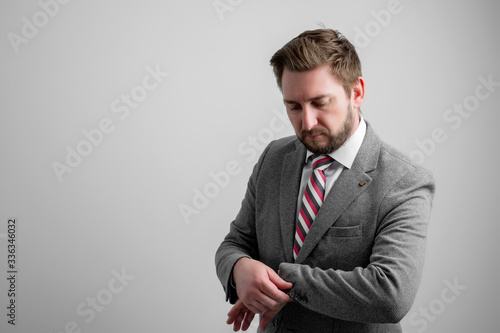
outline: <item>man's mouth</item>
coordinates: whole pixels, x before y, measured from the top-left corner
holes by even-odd
[[[324,132],[326,131],[319,131],[315,130],[317,131],[304,131],[303,133],[303,137],[305,138],[309,137],[309,138],[314,140],[317,139],[321,138],[322,135],[326,135],[328,134]]]

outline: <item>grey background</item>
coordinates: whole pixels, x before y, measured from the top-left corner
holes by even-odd
[[[54,6],[55,1],[2,1],[0,5],[0,136],[0,277],[7,276],[7,218],[18,218],[17,326],[7,324],[7,279],[0,279],[0,332],[63,332],[71,321],[83,332],[232,332],[225,322],[229,308],[215,274],[213,255],[238,210],[251,169],[263,147],[271,139],[293,134],[291,125],[282,121],[283,107],[268,60],[278,48],[304,30],[317,28],[319,23],[342,31],[359,49],[367,91],[362,111],[382,138],[418,160],[435,174],[438,186],[429,232],[426,264],[420,289],[412,309],[403,321],[404,332],[497,332],[498,299],[497,236],[499,231],[496,190],[499,164],[496,125],[499,119],[500,86],[482,87],[479,77],[500,83],[498,31],[499,3],[494,1],[372,1],[244,1],[240,0],[200,1],[72,1]],[[60,182],[51,164],[65,162],[68,146],[74,149],[86,138],[82,131],[96,129],[105,118],[113,127],[71,173],[64,173]],[[140,87],[149,69],[169,73],[124,120],[112,110],[112,102]],[[97,297],[106,302],[92,320],[77,313],[78,307]],[[25,19],[40,25],[32,37],[15,47],[8,36],[21,35]],[[130,279],[120,292],[110,293],[109,284],[117,285],[113,272],[126,272]],[[466,102],[472,110],[460,116],[449,109]],[[192,207],[188,219],[181,214],[181,207]],[[44,18],[42,3],[53,4]],[[439,143],[428,143],[436,129]],[[477,90],[488,95],[481,100],[474,98]],[[198,193],[211,196],[203,201]],[[462,286],[451,291],[449,284]],[[233,173],[224,173],[228,164]]]

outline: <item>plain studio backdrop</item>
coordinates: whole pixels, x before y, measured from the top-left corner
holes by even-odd
[[[381,137],[434,172],[438,184],[430,225],[425,269],[414,306],[403,320],[404,332],[498,332],[499,271],[497,266],[499,224],[497,214],[498,132],[500,89],[499,3],[492,1],[371,0],[367,1],[267,1],[221,0],[175,1],[100,1],[27,0],[2,2],[0,13],[0,156],[0,332],[232,332],[225,322],[229,306],[215,273],[214,254],[238,211],[253,166],[268,141],[293,134],[268,60],[274,52],[299,33],[324,25],[344,33],[358,49],[366,82],[366,97],[361,111]],[[9,219],[15,219],[15,234],[9,226]]]

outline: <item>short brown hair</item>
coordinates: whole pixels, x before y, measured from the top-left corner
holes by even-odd
[[[329,64],[332,72],[341,82],[349,98],[352,86],[356,83],[361,75],[361,64],[355,48],[340,32],[330,29],[318,29],[303,32],[286,44],[274,54],[270,61],[280,89],[282,89],[282,75],[285,67],[292,71],[300,72],[310,70],[320,66]]]

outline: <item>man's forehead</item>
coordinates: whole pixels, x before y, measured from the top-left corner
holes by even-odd
[[[321,66],[307,71],[299,72],[286,69],[283,73],[282,82],[282,89],[283,97],[285,102],[309,101],[326,97],[333,97],[343,92],[343,85],[331,72],[328,66]]]

